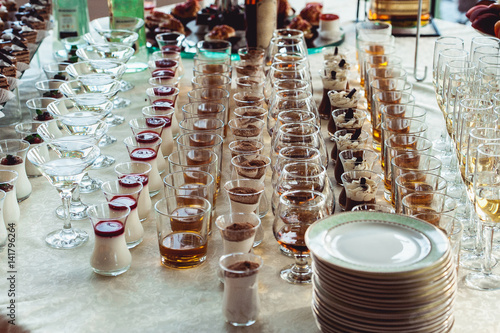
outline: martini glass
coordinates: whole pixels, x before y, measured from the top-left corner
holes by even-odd
[[[75,96],[71,99],[66,98],[55,101],[47,106],[47,110],[53,118],[60,119],[64,117],[69,117],[73,116],[78,117],[93,117],[102,120],[107,120],[107,117],[113,108],[113,103],[104,94],[98,93],[88,93]],[[99,147],[104,147],[112,144],[116,142],[116,138],[105,133],[99,142]]]
[[[116,104],[121,103],[115,98],[120,89],[120,81],[113,78],[113,76],[106,74],[86,74],[78,77],[78,79],[66,82],[64,85],[61,85],[60,90],[66,98],[74,99],[78,98],[87,93],[101,93],[109,99],[113,101],[114,108],[116,108]],[[110,127],[121,125],[124,121],[125,117],[111,114],[107,117],[106,121]]]
[[[134,53],[134,49],[128,46],[116,43],[105,43],[101,44],[93,44],[86,47],[78,50],[77,54],[81,59],[85,61],[104,60],[111,60],[120,62],[124,64],[128,62]],[[126,107],[130,104],[130,100],[123,99],[119,105],[115,105],[115,107],[120,108]],[[129,89],[123,90],[124,85],[128,86],[129,85],[122,80],[120,81],[121,87],[120,86],[121,91],[131,90]]]
[[[140,58],[146,57],[146,50],[145,46],[146,44],[144,28],[145,23],[143,19],[135,17],[127,17],[113,16],[112,20],[110,16],[96,19],[90,22],[90,26],[101,35],[105,35],[108,30],[127,30],[138,34],[139,39],[135,41],[133,46],[135,50],[135,54],[130,62],[127,66],[127,73],[133,73],[143,71],[147,68],[147,64]],[[133,88],[132,84],[128,89],[128,90]],[[127,45],[125,42],[116,42],[121,43]]]
[[[68,249],[77,247],[83,245],[88,239],[88,234],[84,231],[72,228],[70,220],[70,214],[69,210],[72,194],[82,179],[86,171],[100,154],[100,150],[97,146],[87,142],[77,141],[72,141],[56,140],[49,143],[44,143],[31,149],[28,153],[28,158],[32,164],[39,168],[42,173],[57,190],[62,200],[64,211],[64,225],[62,229],[55,230],[47,235],[45,239],[46,243],[53,248],[62,249]]]
[[[85,126],[72,126],[67,124],[63,124],[58,121],[54,120],[50,122],[41,124],[37,129],[37,132],[44,141],[50,143],[56,141],[80,141],[87,142],[91,144],[96,144],[108,128],[104,121],[96,120],[95,119],[93,124],[89,124]],[[70,220],[80,220],[87,217],[86,212],[87,206],[80,199],[80,193],[90,193],[100,189],[102,182],[101,180],[90,178],[86,171],[80,182],[77,191],[74,191],[70,206]],[[50,130],[51,122],[58,123],[63,129],[58,135],[54,135]],[[56,209],[56,215],[63,220],[64,217],[64,207],[61,206]],[[100,157],[96,157],[96,160]]]

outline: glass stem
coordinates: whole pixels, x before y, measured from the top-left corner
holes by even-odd
[[[470,217],[474,224],[476,228],[476,235],[475,239],[474,250],[475,254],[479,256],[481,254],[482,250],[482,229],[483,225],[476,216],[474,210],[471,210],[471,217]]]
[[[308,260],[307,262],[308,255],[302,254],[295,254],[295,264],[293,270],[296,273],[301,274],[308,273],[309,271]]]
[[[492,261],[492,247],[494,231],[493,227],[490,225],[484,225],[483,232],[484,230],[484,255],[483,272],[486,276],[487,275],[491,274],[492,266],[493,266]]]
[[[70,204],[75,187],[72,187],[74,188],[60,190],[59,194],[62,200],[62,204],[64,212],[64,225],[63,230],[67,232],[71,231],[72,228],[70,220]]]

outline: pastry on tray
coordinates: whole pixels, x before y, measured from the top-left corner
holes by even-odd
[[[318,27],[319,25],[321,12],[322,12],[323,5],[320,3],[311,2],[313,3],[307,3],[305,7],[301,10],[300,15],[301,17],[307,21],[314,27]]]
[[[171,14],[185,25],[192,20],[196,19],[197,13],[201,8],[201,7],[197,0],[186,0],[185,2],[178,4],[172,9]]]
[[[205,40],[227,40],[236,35],[235,29],[227,25],[217,25],[207,34],[205,36]]]
[[[294,17],[291,22],[286,28],[299,30],[304,33],[304,37],[305,39],[309,39],[313,38],[313,35],[312,26],[308,21],[304,19],[299,15],[295,17]]]
[[[291,22],[287,19],[294,15],[295,11],[291,6],[288,1],[289,0],[278,0],[277,26],[278,28],[282,28]]]

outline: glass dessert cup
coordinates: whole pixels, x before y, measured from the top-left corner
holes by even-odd
[[[149,176],[151,169],[151,165],[146,162],[125,162],[117,164],[114,168],[118,178],[121,183],[130,187],[137,187],[137,181],[142,185],[142,191],[140,192],[137,205],[138,213],[141,222],[147,219],[152,206],[149,189]]]
[[[68,74],[66,71],[66,67],[70,65],[70,63],[68,62],[54,62],[56,63],[51,63],[43,65],[43,70],[48,80],[53,79],[67,80],[68,78]]]
[[[215,223],[221,234],[223,241],[224,249],[223,254],[226,255],[232,253],[249,253],[252,249],[257,231],[261,224],[260,218],[255,213],[230,213],[228,214],[218,216]]]
[[[312,277],[312,270],[307,261],[309,254],[309,250],[305,242],[305,234],[309,226],[316,221],[329,215],[326,206],[326,199],[323,194],[315,191],[303,190],[285,192],[281,195],[280,200],[273,224],[273,233],[275,238],[279,244],[285,246],[288,250],[292,251],[295,258],[295,263],[282,269],[280,273],[281,278],[286,281],[293,284],[310,284]]]
[[[41,95],[41,97],[49,98],[53,98],[57,99],[63,97],[62,93],[60,92],[59,91],[59,86],[65,82],[67,81],[63,80],[53,79],[48,79],[50,80],[39,81],[35,83],[35,87],[37,90]]]
[[[343,173],[341,177],[343,184],[343,188],[339,196],[339,204],[344,211],[351,211],[354,206],[365,204],[376,204],[376,196],[381,179],[380,175],[372,171],[348,171]]]
[[[144,234],[144,230],[139,218],[138,209],[138,201],[140,193],[143,189],[142,185],[138,180],[134,183],[130,179],[126,182],[118,180],[109,181],[102,184],[101,188],[108,203],[110,210],[115,211],[121,211],[127,206],[130,210],[124,232],[126,243],[129,249],[137,246],[142,242]]]
[[[64,227],[49,233],[45,239],[46,243],[51,247],[59,249],[70,249],[83,245],[88,239],[88,234],[84,231],[72,228],[70,220],[70,214],[69,210],[72,194],[82,179],[86,171],[100,154],[99,148],[95,145],[86,142],[74,141],[54,140],[50,144],[44,143],[37,147],[32,148],[28,153],[28,158],[43,174],[48,179],[50,184],[56,188],[60,196],[63,203],[64,213]],[[45,152],[49,150],[48,154]]]
[[[30,143],[30,147],[36,146],[38,144],[43,143],[43,139],[37,134],[37,128],[43,123],[36,121],[29,121],[20,123],[15,126],[15,130],[18,135],[19,139],[25,140]],[[29,178],[34,178],[42,176],[41,172],[28,161],[30,160],[26,160],[26,173]]]
[[[18,175],[16,186],[16,197],[18,202],[24,201],[26,199],[32,194],[32,186],[26,172],[26,155],[30,146],[30,142],[20,139],[5,139],[0,141],[0,169],[15,171]]]
[[[90,261],[91,266],[95,273],[105,276],[117,276],[124,273],[129,269],[132,259],[130,252],[125,241],[125,229],[127,220],[130,212],[130,207],[115,205],[113,209],[108,203],[94,205],[88,208],[88,215],[93,226],[95,237],[94,249]]]
[[[18,224],[20,217],[20,208],[16,197],[16,193],[15,188],[17,181],[18,177],[18,173],[13,170],[0,170],[0,189],[4,191],[6,194],[4,201],[4,205],[2,214],[3,222],[6,226],[10,224]]]

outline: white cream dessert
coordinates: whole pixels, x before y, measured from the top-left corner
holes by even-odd
[[[112,272],[127,270],[131,263],[132,257],[126,243],[124,229],[125,229],[121,223],[117,221],[103,221],[94,226],[95,238],[94,249],[90,261],[92,267],[97,273],[105,275],[112,275]]]
[[[343,161],[344,172],[356,170],[355,171],[371,170],[370,163],[367,162],[369,161],[364,160],[363,157],[353,157],[351,158]]]
[[[328,71],[335,71],[338,73],[344,73],[346,76],[351,69],[351,65],[344,59],[339,59],[341,60],[328,60],[324,61],[324,63],[323,67]]]
[[[222,231],[222,235],[224,247],[224,254],[237,253],[248,253],[252,248],[254,242],[256,231],[254,225],[248,222],[236,222],[230,225],[229,225]]]
[[[345,185],[346,192],[347,198],[353,201],[364,203],[372,202],[375,201],[376,194],[378,185],[375,181],[369,178],[362,177],[358,180],[353,180]]]
[[[334,46],[336,47],[327,47],[323,48],[322,52],[323,54],[323,59],[326,61],[330,61],[334,60],[339,61],[343,59],[347,59],[347,55],[338,48],[338,46]]]
[[[6,226],[4,222],[3,213],[3,207],[5,196],[2,197],[4,198],[0,197],[0,252],[2,252],[2,251],[5,246],[7,242],[7,231]]]
[[[337,149],[339,152],[345,150],[350,149],[354,149],[359,148],[362,144],[361,142],[357,141],[352,141],[351,139],[354,134],[355,133],[347,133],[344,135],[338,136],[336,140]]]
[[[260,266],[256,263],[247,261],[241,261],[228,266],[228,269],[239,272],[224,272],[224,285],[223,308],[224,314],[228,322],[238,324],[245,324],[254,322],[256,319],[260,310],[260,302],[258,293],[257,274],[255,270]],[[248,267],[249,272],[245,272],[245,267]]]
[[[340,34],[340,23],[339,16],[335,14],[326,13],[319,16],[319,27],[318,32],[321,37],[326,38],[334,38]]]
[[[337,114],[334,118],[337,130],[344,129],[361,129],[366,118],[366,113],[360,110],[349,108],[347,111],[340,114]]]
[[[332,110],[338,109],[351,108],[357,108],[359,100],[360,100],[361,96],[356,90],[355,88],[350,91],[331,91],[327,93],[329,97]]]
[[[127,245],[130,249],[134,247],[141,243],[144,235],[144,230],[139,218],[138,211],[137,207],[131,210],[127,220],[125,231],[125,237]]]
[[[330,91],[332,90],[337,91],[342,91],[346,90],[347,86],[347,75],[345,71],[338,72],[334,70],[330,70],[325,68],[325,69],[321,71],[321,77],[323,84],[323,89]]]
[[[17,223],[20,218],[20,210],[16,195],[16,186],[11,184],[5,183],[0,184],[0,189],[7,193],[4,200],[3,217],[4,223],[6,227],[11,223]],[[0,178],[0,182],[2,181]]]
[[[228,190],[228,195],[230,199],[231,213],[252,213],[256,211],[259,206],[259,202],[262,191],[249,187],[240,186]]]

